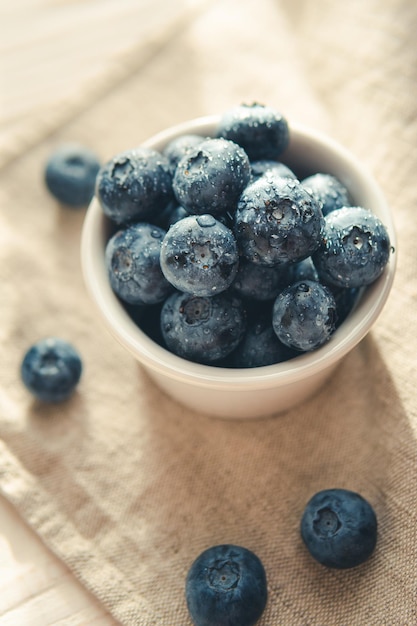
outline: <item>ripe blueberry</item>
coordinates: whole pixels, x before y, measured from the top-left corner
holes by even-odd
[[[246,329],[246,316],[240,299],[232,296],[228,293],[223,293],[209,297],[200,297],[180,292],[176,292],[165,300],[161,312],[161,332],[168,349],[179,356],[189,360],[201,363],[212,363],[228,356],[238,345]]]
[[[212,296],[227,289],[235,277],[238,267],[238,254],[237,245],[232,231],[209,214],[199,215],[194,215],[181,219],[171,226],[165,236],[162,243],[160,260],[162,271],[169,282],[178,290],[200,296]]]
[[[159,227],[142,222],[138,222],[118,231],[111,237],[106,246],[105,257],[106,266],[113,291],[125,302],[135,305],[149,305],[161,302],[173,291],[172,285],[165,279],[160,266],[160,252],[165,231]]]
[[[324,220],[319,203],[304,189],[299,181],[271,176],[263,176],[247,186],[240,198],[235,216],[235,224],[234,229],[240,251],[249,261],[270,266],[282,263],[297,262],[311,255],[319,246]]]
[[[22,381],[30,392],[39,399],[45,402],[59,402],[69,397],[73,392],[80,379],[82,371],[82,361],[76,349],[67,341],[53,337],[48,337],[37,342],[30,347],[25,354],[21,364],[21,373]]]
[[[389,259],[390,251],[390,241],[388,233],[385,227],[373,213],[361,207],[347,207],[333,211],[326,216],[320,247],[312,256],[320,278],[324,283],[338,287],[360,287],[368,285],[375,281],[382,273]]]
[[[273,108],[259,103],[243,104],[226,111],[221,117],[217,130],[217,136],[232,140],[242,146],[251,161],[266,159],[277,159],[287,147],[289,142],[289,130],[287,121],[280,113]]]
[[[350,206],[349,194],[347,188],[333,175],[322,173],[317,173],[302,180],[302,185],[322,204],[322,211],[324,216],[337,209]]]
[[[98,173],[96,185],[96,194],[102,207],[104,214],[117,224],[127,223],[133,221],[146,220],[154,222],[172,199],[172,175],[167,158],[155,150],[145,147],[140,147],[117,155],[103,166]]]
[[[260,618],[266,606],[267,600],[267,585],[266,574],[262,563],[258,556],[248,549],[238,546],[225,544],[211,547],[201,553],[191,566],[186,579],[186,600],[190,615],[195,626],[253,626]]]
[[[48,189],[52,195],[62,203],[68,206],[75,207],[79,207],[87,205],[93,197],[95,187],[96,177],[100,168],[100,164],[97,156],[89,149],[84,146],[73,143],[62,145],[51,154],[47,161],[45,171],[45,182]]]
[[[176,169],[173,181],[173,189],[178,202],[190,213],[197,214],[209,213],[218,217],[229,211],[234,213],[239,196],[249,181],[250,177],[250,164],[247,156],[243,149],[234,142],[223,139],[209,138],[202,142],[182,158]]]
[[[374,511],[370,504],[360,494],[344,489],[328,489],[316,493],[306,505],[301,521],[301,536],[306,546],[313,558],[323,565],[333,568],[344,569],[358,566],[370,557],[376,545],[377,535],[377,519]]]
[[[328,288],[317,282],[305,280],[293,284],[284,289],[277,297],[274,303],[272,321],[274,330],[281,342],[293,349],[303,351],[312,351],[328,341],[336,326],[336,304],[334,296]]]

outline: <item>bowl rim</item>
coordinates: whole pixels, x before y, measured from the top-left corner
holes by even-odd
[[[142,365],[175,380],[183,382],[185,378],[189,384],[221,390],[234,390],[267,388],[294,383],[333,366],[362,340],[381,313],[392,287],[396,270],[397,254],[397,239],[391,212],[379,186],[367,168],[346,148],[320,131],[295,123],[290,123],[290,146],[282,158],[284,162],[291,159],[292,152],[302,148],[311,160],[318,152],[324,160],[329,159],[343,165],[347,178],[344,182],[350,187],[353,180],[372,201],[374,211],[383,222],[389,233],[392,251],[390,259],[381,276],[364,290],[359,302],[326,344],[311,352],[301,354],[293,359],[280,363],[253,368],[226,368],[189,361],[170,352],[146,335],[133,320],[111,288],[104,265],[104,252],[108,220],[95,196],[86,212],[81,235],[81,264],[85,285],[108,330]],[[195,133],[208,137],[213,135],[220,115],[201,117],[175,125],[152,136],[140,145],[160,150],[172,139],[182,134]]]

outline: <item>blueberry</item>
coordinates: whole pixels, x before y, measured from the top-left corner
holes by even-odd
[[[251,181],[253,181],[264,175],[272,174],[280,177],[293,179],[297,179],[296,175],[288,166],[281,162],[268,159],[251,162]]]
[[[246,260],[245,258],[240,258],[238,269],[236,276],[231,285],[232,290],[242,297],[247,299],[261,301],[266,301],[275,299],[279,292],[286,286],[287,274],[287,265],[272,266],[272,267],[256,264]]]
[[[161,332],[168,349],[175,354],[186,359],[201,363],[213,363],[228,356],[238,345],[246,329],[246,319],[245,312],[240,299],[232,296],[228,293],[223,293],[209,297],[200,297],[180,292],[176,292],[165,300],[161,312]]]
[[[122,300],[130,304],[139,305],[155,304],[164,300],[173,290],[172,286],[166,279],[161,271],[160,262],[161,247],[165,231],[158,227],[147,223],[139,222],[119,230],[111,237],[107,244],[105,254],[105,261],[112,289]]]
[[[230,366],[240,368],[248,368],[265,366],[286,361],[300,353],[289,348],[280,341],[272,328],[271,310],[254,313],[253,318],[249,318],[248,327],[244,336],[236,349],[231,356]]]
[[[375,281],[382,273],[389,259],[390,251],[390,241],[388,233],[385,227],[377,217],[369,211],[360,207],[346,207],[332,212],[326,216],[321,244],[319,248],[313,255],[313,260],[321,280],[325,283],[333,286],[346,288],[366,286]]]
[[[297,282],[303,280],[307,280],[319,282],[319,278],[317,270],[313,262],[311,257],[307,257],[306,259],[290,265],[287,270],[287,275],[289,284]]]
[[[171,168],[171,171],[174,173],[179,161],[194,148],[203,142],[206,138],[200,135],[194,134],[184,134],[170,141],[164,149],[163,153],[167,158]]]
[[[260,618],[266,606],[267,600],[267,583],[265,570],[261,561],[257,555],[248,549],[238,546],[225,544],[211,547],[202,552],[193,563],[186,578],[186,600],[189,612],[195,626],[253,626]]]
[[[304,542],[311,555],[322,565],[333,568],[344,569],[358,566],[368,559],[375,549],[377,538],[377,519],[374,511],[370,504],[360,494],[344,489],[328,489],[316,493],[307,504],[301,520],[301,535]]]
[[[95,184],[97,175],[100,168],[100,164],[97,156],[88,148],[78,144],[72,143],[62,145],[51,154],[47,161],[45,169],[45,182],[48,189],[52,195],[62,203],[68,206],[75,207],[81,207],[87,205],[91,200],[94,194]]]
[[[299,181],[276,177],[264,176],[247,186],[240,198],[236,212],[234,229],[241,254],[252,262],[270,266],[282,263],[297,262],[311,255],[320,244],[324,220],[319,203],[304,189]]]
[[[82,371],[82,361],[76,349],[67,341],[53,337],[49,337],[40,340],[31,346],[25,354],[21,366],[21,375],[23,383],[34,396],[45,402],[59,402],[68,398],[73,392],[80,379]]]
[[[136,221],[155,221],[172,199],[172,176],[167,158],[155,150],[145,147],[140,147],[117,155],[103,166],[98,173],[96,185],[96,193],[105,215],[117,224],[121,224]]]
[[[274,303],[272,320],[274,330],[280,340],[290,348],[306,352],[317,348],[328,341],[336,326],[336,304],[334,296],[328,288],[314,281],[300,281],[285,288],[277,297]]]
[[[349,194],[347,188],[333,175],[322,173],[317,173],[302,180],[302,185],[322,204],[322,211],[324,216],[337,209],[350,206]]]
[[[238,267],[238,256],[237,245],[232,231],[209,214],[185,217],[170,227],[162,242],[160,263],[163,272],[167,280],[178,290],[200,296],[212,296],[227,289],[235,277]]]
[[[242,104],[227,111],[222,115],[216,132],[217,136],[231,140],[242,146],[251,161],[267,159],[278,159],[287,147],[289,143],[289,130],[287,121],[280,113],[273,108],[259,103]]]
[[[173,189],[178,202],[190,213],[197,214],[209,213],[217,217],[229,211],[234,212],[240,195],[250,178],[250,165],[248,157],[242,148],[236,144],[225,139],[208,138],[180,160],[175,173],[173,183]]]

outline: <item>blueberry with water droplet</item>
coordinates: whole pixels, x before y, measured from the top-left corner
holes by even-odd
[[[231,285],[231,289],[243,298],[251,300],[262,301],[267,301],[275,299],[278,294],[287,284],[287,275],[288,269],[285,264],[274,266],[266,266],[253,263],[242,257],[239,261],[238,271]]]
[[[251,162],[251,182],[265,175],[273,175],[285,178],[297,179],[296,175],[288,166],[281,162],[269,159],[260,160]]]
[[[318,348],[329,340],[336,327],[337,316],[335,299],[329,288],[319,283],[305,280],[295,283],[284,289],[276,298],[273,308],[272,322],[275,333],[282,343],[293,349],[305,352]]]
[[[316,493],[307,504],[303,513],[301,521],[301,534],[303,541],[313,558],[323,565],[331,568],[344,569],[355,567],[365,562],[371,555],[376,547],[377,537],[377,520],[375,512],[369,502],[358,493],[344,489],[328,489]]]
[[[248,320],[248,326],[245,334],[238,346],[230,358],[230,367],[245,368],[260,367],[286,361],[296,356],[300,353],[291,349],[280,341],[273,329],[272,324],[271,306],[267,310],[259,309],[249,315]]]
[[[347,189],[335,176],[324,173],[316,173],[302,180],[302,185],[322,204],[322,211],[324,216],[337,209],[350,206],[349,194]]]
[[[161,247],[165,231],[154,225],[140,222],[118,230],[108,241],[105,252],[105,260],[111,286],[113,290],[124,302],[134,305],[152,305],[163,301],[173,290],[172,286],[163,275],[160,265],[160,257]]]
[[[200,363],[214,363],[226,357],[237,347],[246,329],[246,315],[241,300],[227,292],[209,297],[195,296],[177,291],[164,302],[161,312],[161,331],[167,348],[175,354],[186,359]]]
[[[211,547],[205,550],[195,559],[187,574],[185,590],[187,606],[191,617],[195,626],[254,626],[264,611],[267,601],[267,581],[264,567],[258,556],[252,551],[237,545],[224,544]]]
[[[173,181],[173,189],[178,202],[191,214],[202,214],[209,213],[217,217],[224,215],[227,211],[234,213],[239,196],[249,181],[250,177],[250,165],[248,157],[242,148],[231,140],[209,138],[185,155],[178,164]]]
[[[285,263],[294,263],[311,255],[320,244],[322,229],[324,220],[319,203],[302,187],[300,181],[271,176],[264,176],[247,186],[240,198],[235,216],[234,230],[241,254],[251,262],[269,266]]]
[[[313,255],[313,260],[321,281],[327,284],[337,287],[354,288],[365,286],[374,282],[382,273],[389,260],[391,246],[388,231],[376,215],[361,207],[346,207],[332,212],[326,216],[322,239],[319,248]]]
[[[155,150],[143,146],[119,154],[103,165],[98,174],[96,184],[96,194],[105,215],[118,224],[144,220],[154,222],[173,198],[172,185],[172,175],[167,158]]]
[[[287,147],[289,143],[289,128],[286,118],[274,108],[258,103],[242,104],[223,113],[219,122],[216,133],[218,137],[223,137],[231,140],[242,146],[251,161],[266,159],[278,159]]]
[[[210,214],[194,215],[183,218],[170,227],[162,242],[160,262],[162,271],[169,282],[178,290],[200,296],[212,296],[226,290],[232,282],[237,272],[239,259],[236,241],[232,231]]]
[[[163,154],[167,157],[172,173],[174,173],[177,166],[181,159],[207,138],[200,135],[194,134],[184,134],[171,140],[163,150]]]

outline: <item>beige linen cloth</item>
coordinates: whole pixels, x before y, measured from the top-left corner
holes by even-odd
[[[184,578],[193,559],[209,545],[230,542],[252,548],[265,563],[270,598],[260,626],[405,626],[417,624],[417,394],[416,375],[417,231],[415,174],[417,167],[417,4],[406,0],[315,0],[231,0],[184,3],[164,22],[170,2],[154,3],[162,22],[148,27],[132,3],[119,3],[119,12],[131,10],[122,29],[110,2],[103,2],[99,22],[93,10],[101,3],[27,2],[26,27],[30,16],[59,16],[61,11],[91,8],[76,24],[69,20],[54,41],[43,39],[49,54],[35,54],[47,22],[54,33],[54,22],[35,21],[31,41],[20,37],[16,53],[26,55],[29,71],[18,76],[12,62],[3,66],[0,214],[1,338],[0,489],[39,535],[122,625],[131,626],[190,626],[184,596]],[[64,141],[79,141],[96,150],[103,161],[174,123],[255,100],[277,107],[291,121],[312,125],[345,144],[372,170],[393,209],[398,235],[398,270],[390,300],[371,333],[343,362],[327,385],[314,398],[287,413],[260,420],[228,421],[192,413],[161,393],[133,360],[105,330],[85,290],[79,259],[80,233],[86,211],[63,208],[49,196],[43,184],[43,163],[55,146]],[[339,486],[359,491],[373,504],[380,524],[377,551],[367,563],[350,571],[332,571],[318,565],[308,556],[299,536],[299,520],[306,502],[317,490]],[[21,356],[30,344],[46,334],[70,339],[83,355],[84,373],[76,394],[65,404],[50,407],[33,400],[19,380]],[[3,2],[2,14],[13,23],[12,9]],[[75,64],[68,66],[72,41]],[[106,30],[114,36],[108,45]]]

